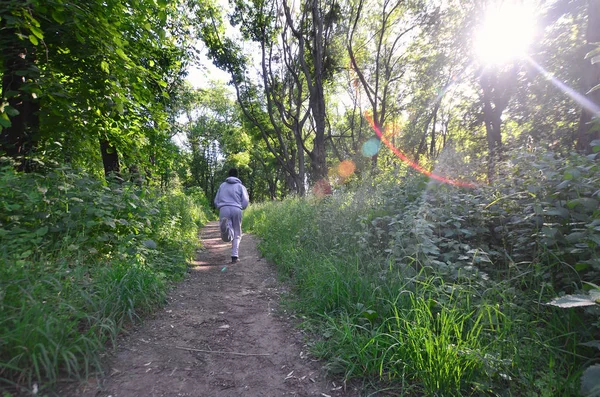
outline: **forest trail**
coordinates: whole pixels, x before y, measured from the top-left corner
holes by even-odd
[[[221,241],[217,222],[211,222],[201,231],[204,250],[200,251],[187,277],[169,293],[168,303],[118,343],[117,351],[110,361],[104,378],[93,379],[67,394],[72,396],[101,397],[156,396],[267,396],[358,396],[358,392],[344,389],[339,383],[326,379],[321,371],[321,364],[307,356],[301,332],[293,326],[293,320],[278,305],[279,297],[284,288],[277,280],[275,270],[258,254],[255,237],[245,234],[240,247],[240,262],[230,265],[230,244]]]

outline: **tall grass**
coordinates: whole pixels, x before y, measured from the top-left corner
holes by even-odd
[[[0,170],[0,200],[4,209],[0,213],[0,340],[0,385],[6,390],[23,392],[36,386],[39,392],[51,390],[61,380],[85,378],[91,373],[102,370],[102,357],[126,325],[137,320],[164,302],[169,281],[180,279],[185,273],[187,264],[198,245],[198,229],[211,216],[208,208],[203,206],[198,192],[190,197],[181,192],[162,193],[128,184],[107,185],[86,175],[67,170],[57,170],[46,175],[18,174],[8,167]]]
[[[580,344],[594,338],[593,318],[580,311],[566,313],[545,304],[564,288],[568,292],[574,280],[594,276],[586,272],[573,273],[567,263],[597,258],[597,250],[583,250],[571,245],[544,240],[547,230],[538,228],[541,216],[558,232],[567,235],[584,223],[594,224],[598,214],[575,205],[557,211],[561,197],[552,187],[561,183],[560,162],[537,164],[557,181],[534,181],[526,171],[519,175],[537,195],[515,191],[513,178],[505,184],[468,190],[428,183],[422,176],[385,176],[352,191],[338,192],[327,198],[289,199],[282,202],[253,205],[243,222],[261,237],[261,250],[266,257],[274,262],[295,287],[292,305],[306,317],[305,326],[314,331],[313,353],[328,360],[327,368],[348,378],[377,378],[387,387],[410,393],[445,396],[482,395],[578,395],[579,378],[586,363],[593,361],[594,350]],[[594,184],[593,169],[582,165],[580,195]],[[565,223],[556,223],[556,216],[565,217]],[[567,223],[570,216],[580,223]]]

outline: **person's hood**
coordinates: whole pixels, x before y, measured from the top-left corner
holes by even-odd
[[[241,180],[235,177],[228,177],[227,179],[226,177],[226,182],[232,184],[240,183],[241,185]]]

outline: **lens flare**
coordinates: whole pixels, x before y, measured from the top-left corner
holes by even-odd
[[[475,49],[480,60],[485,65],[502,65],[524,56],[534,38],[536,30],[536,10],[533,4],[527,2],[513,1],[504,1],[491,7],[487,10],[483,24],[476,33],[475,42]]]
[[[354,174],[355,170],[356,170],[356,166],[352,160],[343,160],[338,166],[338,175],[343,178],[347,178],[353,174]]]
[[[549,72],[547,71],[532,58],[528,56],[524,58],[532,65],[549,81],[563,92],[568,96],[575,101],[585,109],[594,115],[595,117],[600,118],[600,107],[592,101],[583,95],[573,89],[555,77]]]
[[[371,157],[375,155],[379,152],[381,146],[381,142],[379,138],[373,137],[366,141],[362,146],[362,152],[363,156],[367,157]]]
[[[381,132],[374,122],[372,118],[369,114],[365,113],[364,117],[368,121],[378,137],[395,155],[408,165],[419,172],[431,178],[447,184],[455,185],[456,186],[473,188],[475,185],[471,183],[452,179],[439,175],[425,169],[411,160],[401,151],[392,144]]]

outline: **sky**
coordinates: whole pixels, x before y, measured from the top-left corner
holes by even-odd
[[[216,67],[209,58],[206,53],[206,49],[201,41],[196,44],[196,48],[200,53],[200,57],[199,61],[202,66],[192,65],[188,68],[188,75],[186,79],[194,88],[199,88],[208,87],[210,81],[220,81],[226,83],[232,78],[225,72]],[[235,37],[239,36],[239,32],[229,24],[228,18],[223,18],[223,23],[226,30],[226,35]],[[216,0],[219,7],[223,10],[225,15],[229,12],[231,7],[227,0]]]
[[[195,88],[201,88],[209,86],[209,81],[213,80],[221,81],[225,83],[230,80],[229,74],[219,69],[203,54],[201,58],[203,69],[195,65],[191,65],[188,69],[188,75],[185,79]]]

